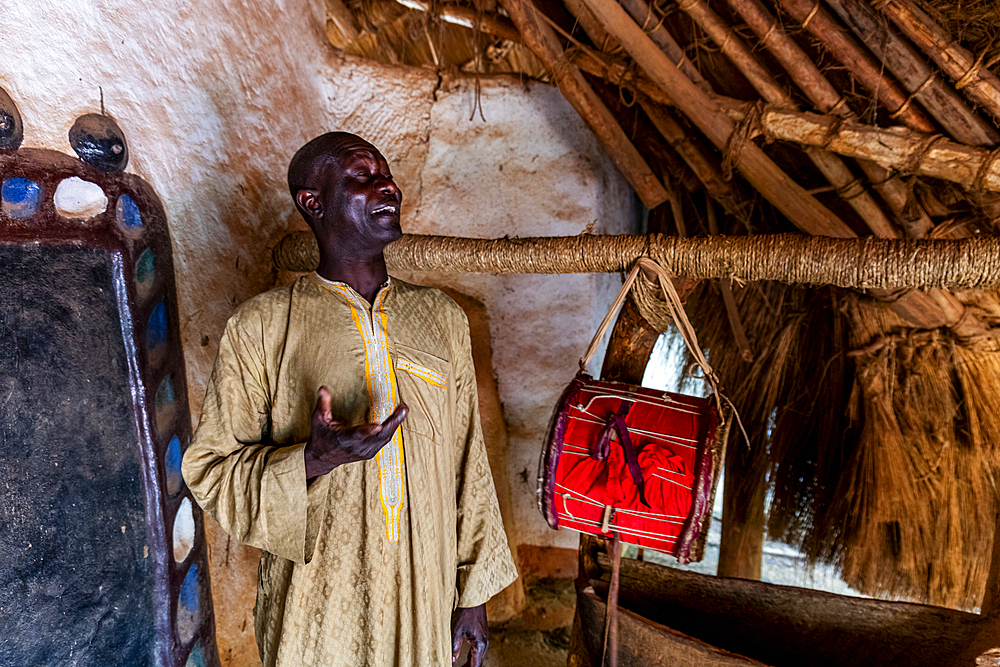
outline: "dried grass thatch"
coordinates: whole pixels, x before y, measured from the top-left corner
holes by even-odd
[[[1000,0],[917,0],[917,4],[950,34],[977,54],[983,54],[986,68],[997,73],[1000,66],[1000,12]]]
[[[395,0],[350,0],[338,5],[342,0],[328,0],[328,35],[332,44],[347,53],[387,63],[429,67],[442,71],[454,70],[477,74],[489,74],[499,72],[515,72],[536,78],[545,78],[547,74],[530,51],[522,45],[508,39],[517,32],[508,21],[493,32],[503,32],[499,37],[483,29],[470,29],[478,22],[491,21],[497,24],[495,3],[473,2],[459,5],[427,0],[409,0],[405,5]],[[342,16],[345,9],[350,16],[334,21],[336,15]]]
[[[703,340],[752,436],[752,465],[765,474],[746,474],[746,480],[767,479],[771,495],[768,530],[772,538],[798,545],[812,561],[838,564],[847,583],[873,596],[914,600],[968,610],[981,604],[993,540],[1000,417],[1000,393],[994,389],[1000,373],[1000,349],[993,340],[960,341],[940,330],[914,331],[882,303],[834,288],[811,289],[766,283],[736,290],[740,313],[759,354],[751,364],[744,361],[728,327],[717,325],[723,304],[713,288],[704,288],[691,302]],[[984,294],[966,295],[971,307],[997,310],[997,301]]]

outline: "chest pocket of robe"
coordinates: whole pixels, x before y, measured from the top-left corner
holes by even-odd
[[[449,403],[451,378],[451,363],[429,353],[406,346],[396,344],[395,374],[401,399],[411,409],[403,425],[439,443],[445,442],[444,434],[449,431],[451,414]]]

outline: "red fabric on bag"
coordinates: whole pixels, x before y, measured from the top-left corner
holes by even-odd
[[[597,382],[582,388],[568,408],[569,419],[555,477],[554,503],[560,526],[592,534],[609,536],[617,531],[623,541],[671,553],[691,511],[699,457],[699,444],[714,436],[717,415],[710,400],[651,390],[622,394],[621,386]],[[601,431],[620,408],[624,400],[634,401],[625,419],[640,465],[648,507],[641,502],[638,488],[629,473],[621,441],[613,439],[608,460],[594,460],[591,455]],[[601,529],[606,504],[614,508],[608,532]]]

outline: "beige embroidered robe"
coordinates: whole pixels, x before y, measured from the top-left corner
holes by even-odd
[[[510,584],[517,576],[504,533],[481,431],[468,325],[464,312],[442,292],[391,279],[370,305],[348,286],[311,275],[243,303],[228,322],[207,391],[199,426],[183,461],[183,476],[198,502],[236,539],[262,549],[255,615],[257,641],[265,667],[451,665],[450,617],[454,606],[478,606]],[[382,421],[403,400],[411,411],[394,438],[373,460],[344,465],[306,484],[303,451],[320,385],[332,391],[334,416],[352,424]]]

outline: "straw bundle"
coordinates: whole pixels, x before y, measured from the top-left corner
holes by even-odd
[[[722,300],[708,287],[694,297],[691,310],[709,354],[752,436],[753,465],[764,471],[772,493],[767,526],[771,537],[799,546],[811,561],[838,564],[846,581],[866,594],[968,609],[980,605],[989,565],[996,497],[997,444],[1000,440],[1000,394],[993,390],[1000,370],[1000,351],[993,341],[960,341],[942,330],[918,331],[908,328],[884,304],[833,288],[813,290],[768,283],[738,289],[735,296],[758,358],[747,364],[728,328],[719,324]],[[996,301],[983,294],[968,294],[965,299],[970,310],[996,309]],[[765,479],[765,474],[747,474],[746,480]]]

